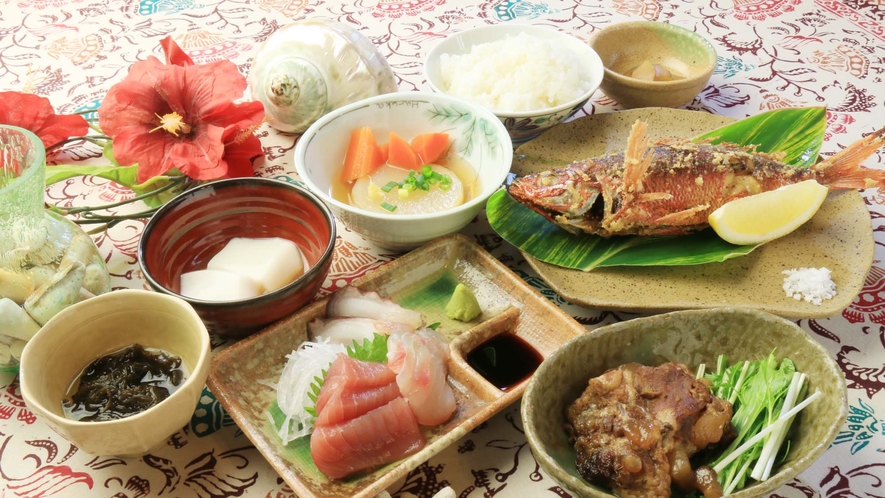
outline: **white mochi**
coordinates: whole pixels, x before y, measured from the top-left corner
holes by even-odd
[[[227,301],[245,299],[261,295],[263,291],[260,284],[254,280],[235,273],[208,269],[184,273],[181,277],[181,295],[195,299],[210,301]]]
[[[207,266],[208,269],[235,273],[258,282],[264,292],[270,292],[280,288],[293,281],[303,273],[304,269],[301,253],[297,245],[292,241],[280,238],[235,238],[230,240],[224,248],[210,260]]]

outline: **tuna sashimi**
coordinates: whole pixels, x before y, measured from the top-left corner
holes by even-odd
[[[372,410],[385,405],[396,398],[401,397],[400,389],[394,381],[385,386],[356,390],[339,389],[328,399],[318,416],[314,426],[324,426],[335,425],[363,415]]]
[[[396,382],[402,394],[407,400],[420,424],[431,426],[441,424],[451,417],[456,408],[454,393],[450,385],[446,382],[447,376],[448,347],[439,334],[430,329],[422,329],[414,333],[392,333],[388,340],[388,367],[396,373]]]
[[[318,414],[322,412],[325,405],[334,393],[340,389],[352,391],[385,386],[395,381],[396,374],[383,363],[366,362],[354,359],[341,352],[332,364],[327,373],[321,390],[316,401],[316,410]]]
[[[320,471],[330,479],[339,479],[364,469],[395,461],[420,451],[426,445],[426,440],[410,407],[403,398],[399,397],[392,401],[359,417],[337,425],[327,426],[316,426],[310,441],[312,459]]]

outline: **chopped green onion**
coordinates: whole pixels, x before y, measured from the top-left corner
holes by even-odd
[[[442,180],[441,180],[439,188],[444,191],[448,191],[452,186],[453,181],[452,180],[449,176],[445,175],[444,175]]]
[[[396,182],[391,181],[381,187],[381,190],[386,193],[391,191],[392,189],[397,187],[401,185]]]
[[[392,205],[386,202],[381,202],[381,207],[391,212],[395,211],[398,207],[394,205]]]
[[[435,322],[435,323],[428,325],[427,328],[429,328],[432,330],[436,330],[441,324],[440,322]]]
[[[451,178],[447,175],[443,175],[438,172],[434,171],[430,165],[423,165],[420,174],[414,170],[410,170],[408,174],[402,181],[398,183],[399,188],[409,191],[414,191],[420,189],[425,191],[429,191],[431,186],[438,183],[440,189],[445,191],[450,189],[453,183]]]

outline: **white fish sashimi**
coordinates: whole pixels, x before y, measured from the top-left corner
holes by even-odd
[[[284,445],[293,440],[311,433],[313,429],[314,418],[304,408],[314,405],[314,401],[308,396],[311,392],[310,385],[315,381],[315,377],[323,377],[322,371],[330,366],[339,353],[345,353],[344,346],[323,341],[319,342],[310,342],[306,341],[290,354],[276,387],[277,395],[277,404],[286,417],[278,432]]]
[[[327,305],[327,317],[361,317],[390,322],[406,323],[416,329],[422,326],[423,320],[419,312],[402,307],[393,301],[382,297],[377,292],[371,291],[363,292],[356,288],[348,286],[333,295]]]
[[[350,346],[356,341],[360,343],[367,339],[371,341],[376,333],[383,335],[389,335],[395,332],[414,332],[415,328],[405,323],[389,322],[360,317],[337,317],[328,319],[317,318],[308,323],[311,336],[317,341],[326,340],[332,343]]]
[[[456,409],[456,403],[453,390],[447,382],[447,363],[449,356],[448,346],[434,330],[424,328],[414,333],[392,333],[388,340],[388,368],[397,373],[396,382],[418,420],[419,424],[431,426],[441,424],[450,418]]]

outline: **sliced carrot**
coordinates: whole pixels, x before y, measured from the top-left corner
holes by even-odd
[[[449,135],[446,133],[425,133],[414,137],[410,143],[411,147],[422,159],[422,164],[435,164],[437,161],[449,147]]]
[[[415,152],[405,140],[392,131],[390,134],[388,160],[388,164],[406,169],[419,170],[423,164],[418,156]]]
[[[375,171],[383,163],[381,160],[381,153],[370,127],[363,127],[352,131],[350,140],[346,154],[341,179],[345,182],[353,181],[368,175]]]
[[[381,157],[381,164],[388,163],[389,149],[390,144],[386,143],[379,146],[379,150]]]

